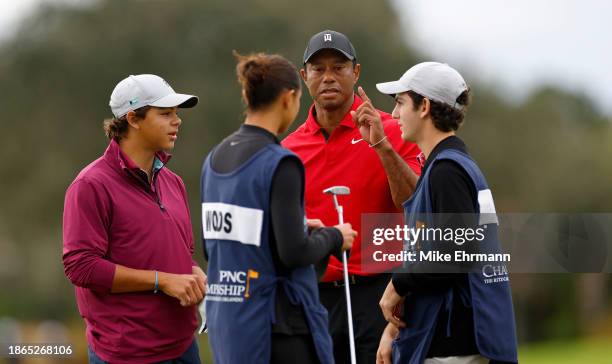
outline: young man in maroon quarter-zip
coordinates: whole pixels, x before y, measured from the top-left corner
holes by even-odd
[[[170,157],[165,151],[174,147],[181,121],[177,113],[178,108],[189,108],[197,105],[198,97],[176,93],[161,77],[153,75],[135,75],[122,80],[115,88],[109,101],[114,118],[105,121],[104,128],[110,142],[103,156],[83,168],[66,192],[63,222],[63,259],[65,274],[76,287],[77,305],[85,321],[90,363],[154,363],[180,359],[182,363],[200,363],[197,344],[193,337],[197,325],[196,306],[204,297],[206,276],[192,259],[194,245],[185,188],[181,178],[165,167]]]

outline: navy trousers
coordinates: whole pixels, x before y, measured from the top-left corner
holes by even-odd
[[[197,342],[198,341],[194,339],[192,343],[184,353],[180,357],[173,359],[157,363],[158,364],[201,364]],[[88,348],[88,354],[89,364],[108,364],[100,358],[95,354],[91,348]]]

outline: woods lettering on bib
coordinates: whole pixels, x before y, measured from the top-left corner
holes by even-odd
[[[202,226],[204,239],[211,239],[230,240],[237,241],[244,244],[257,246],[261,246],[261,235],[263,220],[263,210],[243,207],[224,203],[202,203]]]

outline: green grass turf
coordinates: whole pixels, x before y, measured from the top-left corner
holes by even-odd
[[[524,364],[583,364],[587,363],[592,364],[612,364],[612,339],[584,339],[573,341],[562,341],[548,342],[539,344],[521,345],[519,348],[519,363]]]

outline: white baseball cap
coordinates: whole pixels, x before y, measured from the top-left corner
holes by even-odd
[[[435,62],[423,62],[412,67],[403,74],[399,80],[377,84],[376,87],[382,93],[390,95],[411,91],[432,100],[446,104],[456,109],[461,110],[463,106],[461,104],[457,104],[456,100],[464,91],[468,90],[468,86],[462,76],[454,69],[447,64]]]
[[[114,89],[111,95],[109,104],[114,115],[118,118],[122,117],[129,112],[144,106],[189,108],[194,107],[198,102],[198,97],[193,95],[181,94],[176,93],[172,88],[165,80],[158,76],[150,74],[143,74],[139,75],[131,75],[118,83]]]

